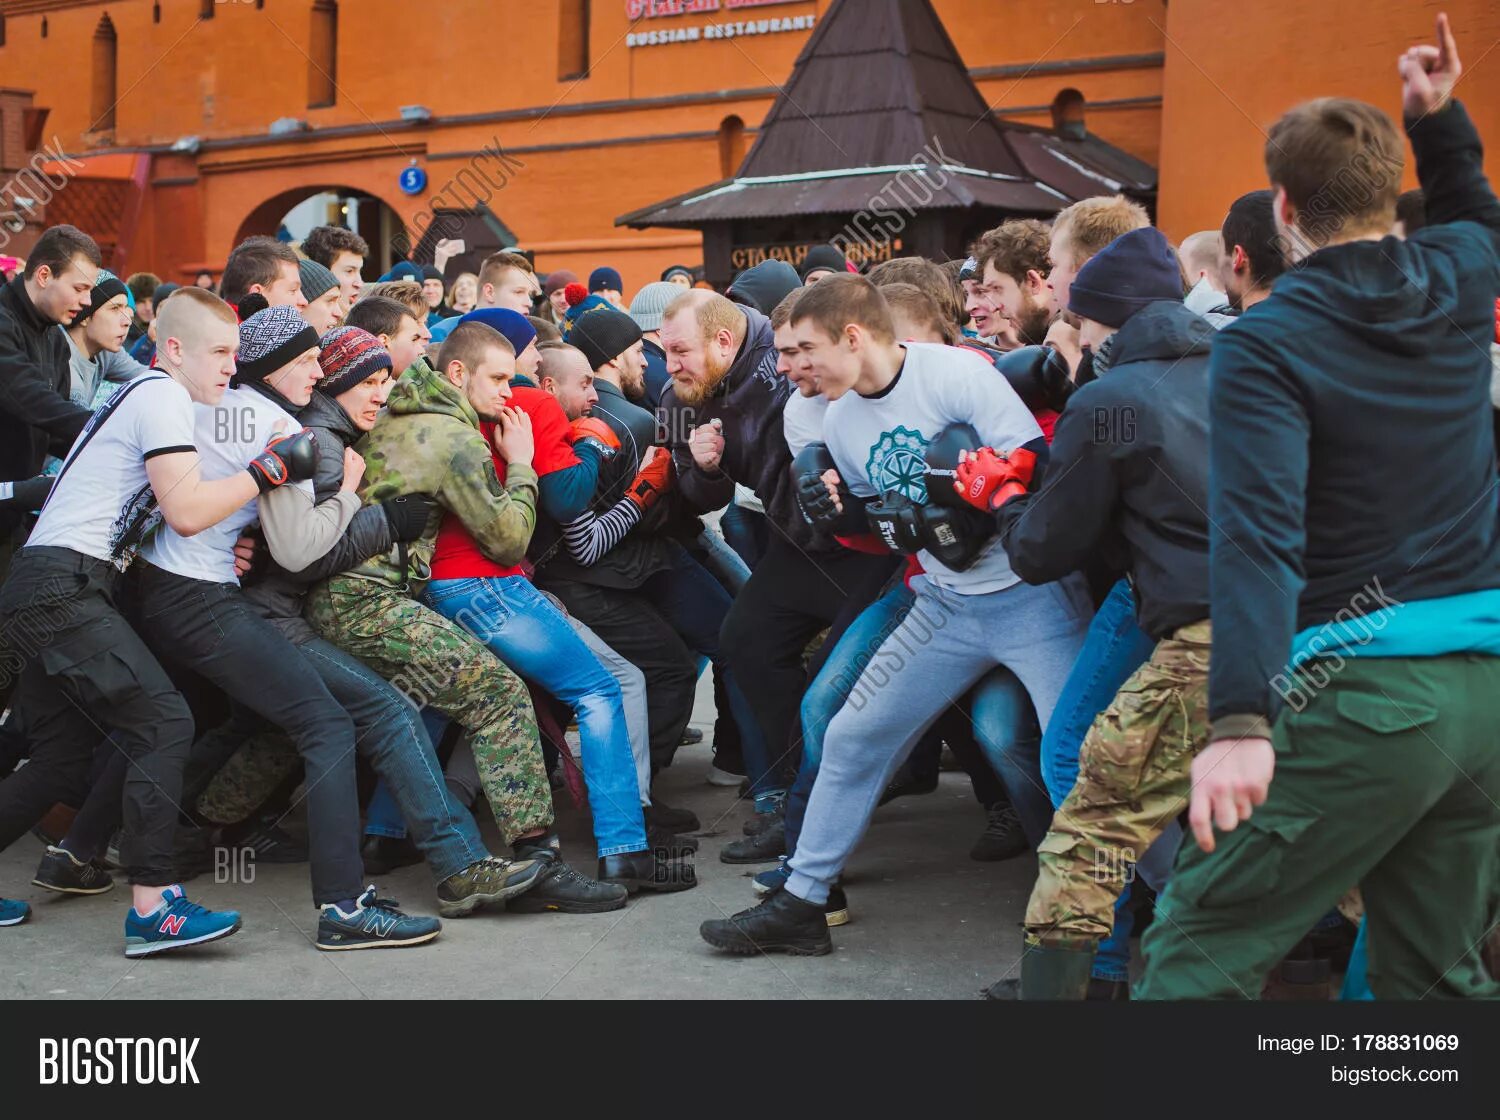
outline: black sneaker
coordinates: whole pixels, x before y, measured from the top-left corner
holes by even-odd
[[[728,844],[720,852],[720,862],[732,864],[772,863],[785,854],[785,821],[782,813],[770,814],[758,814],[772,818],[759,832]]]
[[[752,955],[756,953],[783,952],[796,955],[824,955],[831,952],[832,945],[823,908],[801,899],[785,890],[777,890],[757,906],[734,915],[730,918],[706,921],[700,927],[700,934],[709,944],[720,950],[737,955]]]
[[[361,855],[366,875],[373,877],[385,876],[397,869],[422,862],[423,858],[416,846],[407,838],[395,838],[370,835],[365,837],[361,847]]]
[[[695,745],[701,743],[704,738],[704,734],[701,729],[690,726],[685,728],[679,741],[679,746],[686,746]]]
[[[104,871],[93,863],[80,863],[67,850],[49,844],[32,881],[34,885],[50,891],[69,894],[94,895],[105,893],[114,888],[114,880]]]
[[[695,870],[690,862],[684,858],[674,858],[663,852],[645,851],[610,855],[599,859],[597,877],[600,882],[618,884],[631,893],[644,890],[666,893],[686,890],[697,886]]]
[[[413,946],[434,940],[441,932],[441,923],[435,918],[405,915],[394,900],[378,899],[372,885],[355,901],[353,912],[345,913],[336,904],[321,907],[316,948],[325,951],[340,951]]]
[[[826,925],[831,928],[848,924],[851,917],[846,895],[841,886],[835,885],[830,888],[828,898],[823,908]],[[782,881],[765,894],[773,894],[785,889],[784,877]]]
[[[977,861],[1004,861],[1023,854],[1029,848],[1016,810],[1008,803],[992,807],[988,812],[987,826],[971,850],[970,858]]]
[[[571,913],[601,913],[625,908],[629,892],[626,887],[613,883],[602,883],[583,876],[561,859],[557,853],[549,849],[534,856],[542,868],[537,885],[510,903],[508,909],[515,912],[530,913],[550,912]]]
[[[882,806],[900,797],[914,795],[923,795],[933,793],[938,787],[938,776],[934,775],[927,779],[914,779],[903,771],[897,774],[888,785],[877,804]]]
[[[699,818],[691,811],[673,807],[653,799],[653,804],[644,807],[643,811],[648,829],[679,834],[697,831],[702,826]]]
[[[309,853],[305,843],[296,839],[271,820],[265,820],[231,845],[238,849],[251,849],[255,862],[267,864],[290,864],[305,863],[309,861]]]
[[[463,917],[486,905],[510,900],[540,884],[545,869],[539,861],[531,859],[512,861],[491,857],[476,862],[444,880],[437,888],[440,914],[447,919]]]

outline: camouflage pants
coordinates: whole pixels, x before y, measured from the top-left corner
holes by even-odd
[[[212,778],[196,802],[197,813],[209,823],[222,826],[239,823],[249,818],[300,765],[301,759],[291,739],[279,730],[271,729],[252,735],[244,740]],[[215,736],[221,732],[217,729],[208,735]]]
[[[422,709],[430,706],[467,730],[483,789],[506,842],[551,825],[554,811],[533,709],[524,682],[458,625],[405,595],[363,579],[338,577],[314,589],[307,599],[306,615],[313,628],[324,638],[366,663]]]
[[[1207,743],[1210,622],[1187,625],[1158,643],[1150,659],[1130,677],[1091,728],[1080,750],[1078,781],[1055,815],[1049,832],[1038,848],[1039,874],[1028,904],[1025,923],[1028,944],[1087,949],[1108,936],[1113,926],[1114,907],[1135,862],[1188,805],[1191,761]]]

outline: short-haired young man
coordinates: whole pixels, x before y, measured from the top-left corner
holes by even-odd
[[[379,280],[366,288],[360,302],[377,297],[391,299],[405,307],[412,316],[425,326],[426,306],[420,283],[414,279]]]
[[[366,294],[346,315],[344,325],[363,329],[375,336],[391,358],[394,375],[398,378],[423,356],[429,335],[426,327],[408,306],[392,298],[380,295]]]
[[[346,310],[358,300],[363,286],[362,271],[365,259],[369,256],[369,247],[365,239],[347,228],[325,225],[313,228],[302,243],[301,250],[309,258],[331,271],[339,283]]]
[[[263,295],[269,306],[290,306],[299,311],[307,305],[302,293],[298,254],[288,244],[269,237],[256,235],[248,238],[231,252],[221,279],[220,292],[222,298],[236,309],[248,294],[257,293]]]
[[[147,272],[138,272],[126,278],[125,283],[131,293],[134,318],[126,342],[127,347],[146,334],[148,326],[154,317],[154,305],[151,299],[162,280],[154,274]]]
[[[1043,342],[1054,313],[1047,286],[1049,230],[1045,223],[1032,219],[1014,219],[983,235],[973,248],[977,271],[974,279],[979,289],[999,314],[1011,322],[1021,345],[1035,345]]]
[[[1049,236],[1048,256],[1050,268],[1047,278],[1054,309],[1067,317],[1068,287],[1080,268],[1093,256],[1118,237],[1134,229],[1149,226],[1150,220],[1143,206],[1122,196],[1116,195],[1083,199],[1061,210],[1053,221]]]
[[[218,525],[258,495],[311,474],[311,448],[267,430],[265,448],[207,479],[199,453],[195,405],[210,411],[219,404],[234,372],[239,338],[233,311],[215,296],[186,288],[164,303],[158,323],[160,369],[125,387],[91,419],[65,460],[45,509],[0,592],[0,631],[7,635],[50,633],[51,639],[23,667],[16,701],[32,743],[31,761],[0,785],[0,849],[26,832],[54,802],[73,795],[86,782],[101,729],[112,733],[131,761],[124,788],[124,859],[134,902],[125,920],[126,955],[143,956],[229,936],[239,928],[239,914],[210,912],[188,902],[173,873],[173,846],[184,766],[194,737],[189,709],[153,654],[120,613],[124,570],[154,530],[189,539]],[[42,267],[72,274],[53,257],[44,257]],[[28,648],[7,638],[10,648]]]
[[[1224,257],[1221,261],[1223,287],[1232,307],[1242,313],[1268,296],[1273,283],[1286,269],[1286,261],[1281,251],[1281,240],[1276,227],[1273,209],[1273,192],[1267,188],[1242,195],[1231,204],[1221,230]]]
[[[309,259],[299,259],[298,263],[301,289],[306,305],[302,310],[303,317],[320,338],[343,320],[347,307],[337,280],[331,271],[322,265]]]
[[[844,704],[827,729],[823,755],[785,887],[754,909],[700,927],[705,941],[727,952],[822,954],[832,950],[824,911],[829,895],[891,778],[929,723],[997,664],[1005,664],[1021,680],[1044,727],[1060,685],[1081,644],[1089,609],[1075,580],[1031,587],[1016,577],[1002,548],[983,532],[982,518],[931,492],[928,454],[935,445],[1003,441],[1034,456],[1046,456],[1041,430],[1017,395],[979,355],[954,348],[896,341],[885,301],[867,279],[828,276],[799,296],[788,319],[798,353],[830,400],[823,432],[839,483],[825,479],[831,501],[828,522],[861,512],[887,543],[920,557],[925,574],[911,580],[917,603],[881,647],[904,662],[896,674],[874,659],[865,675],[878,670],[880,685],[856,685],[863,702]]]
[[[1399,132],[1376,106],[1330,97],[1296,106],[1270,129],[1265,155],[1276,219],[1295,267],[1214,343],[1210,360],[1210,494],[1212,615],[1218,632],[1209,679],[1210,744],[1194,761],[1190,820],[1198,846],[1184,848],[1145,941],[1144,998],[1253,998],[1268,970],[1354,882],[1362,887],[1371,952],[1368,982],[1378,999],[1498,998],[1500,983],[1480,959],[1500,878],[1500,764],[1493,733],[1500,715],[1500,527],[1495,516],[1495,449],[1488,404],[1495,293],[1500,289],[1500,202],[1483,175],[1480,137],[1452,93],[1461,68],[1448,18],[1437,16],[1438,46],[1415,46],[1400,57],[1405,121],[1427,203],[1429,226],[1403,240],[1390,235],[1405,160]],[[1351,166],[1360,169],[1365,192],[1329,191],[1325,186]]]
[[[530,314],[534,297],[542,290],[527,258],[517,253],[502,251],[485,258],[478,275],[478,307],[505,307],[523,314]]]

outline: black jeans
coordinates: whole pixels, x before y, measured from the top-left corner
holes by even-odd
[[[359,851],[360,829],[355,773],[355,733],[353,721],[300,650],[270,622],[256,614],[236,586],[190,579],[147,566],[140,581],[142,631],[164,657],[184,661],[236,701],[288,733],[304,762],[312,888],[316,906],[356,898],[362,889],[363,867]]]
[[[802,659],[806,645],[819,631],[832,627],[838,634],[873,599],[901,564],[899,556],[875,555],[845,549],[809,554],[788,540],[783,532],[773,527],[768,546],[725,619],[720,639],[738,683],[758,715],[774,770],[795,771],[800,754],[800,702],[809,678]]]
[[[640,590],[611,588],[565,580],[548,580],[538,584],[562,600],[569,613],[593,630],[606,644],[642,671],[645,675],[650,745],[653,773],[669,764],[690,718],[695,696],[698,662],[677,631]]]
[[[57,800],[80,802],[100,740],[111,732],[129,760],[123,795],[124,847],[122,855],[131,884],[162,887],[173,883],[173,840],[180,804],[182,773],[193,740],[193,721],[186,703],[143,640],[125,621],[120,604],[121,574],[111,565],[64,548],[25,548],[15,560],[0,596],[0,625],[4,630],[3,645],[21,667],[15,704],[31,746],[30,762],[0,785],[0,850],[25,833]]]

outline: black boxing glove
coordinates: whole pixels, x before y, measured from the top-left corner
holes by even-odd
[[[1075,387],[1066,358],[1054,347],[1041,345],[1022,347],[999,356],[992,364],[1005,378],[1031,412],[1049,411],[1061,412]]]
[[[271,438],[263,451],[245,468],[255,480],[261,494],[287,483],[311,479],[315,473],[317,462],[316,441],[312,429],[304,429],[292,436],[282,435]]]
[[[837,471],[837,466],[824,443],[810,443],[795,457],[791,466],[798,505],[805,521],[819,530],[838,536],[855,536],[869,531],[870,527],[866,514],[864,501],[854,496],[841,478],[837,486],[840,510],[830,495],[822,477],[827,470]]]
[[[995,536],[995,524],[992,518],[970,507],[954,508],[936,505],[928,505],[917,508],[917,526],[924,548],[941,564],[954,571],[962,571],[971,566]]]
[[[421,538],[438,503],[426,493],[400,496],[379,503],[389,522],[393,541],[410,543]]]
[[[896,491],[888,491],[882,500],[866,503],[865,512],[870,528],[879,535],[886,547],[895,552],[913,554],[925,547],[917,518],[918,507],[907,498]]]

